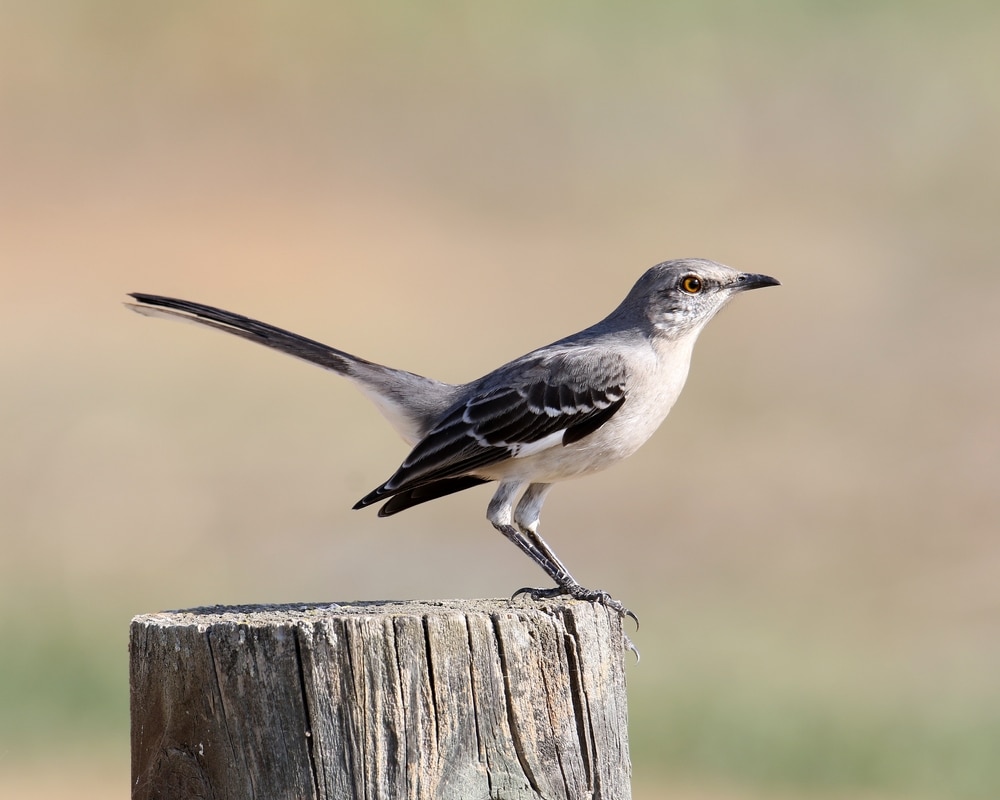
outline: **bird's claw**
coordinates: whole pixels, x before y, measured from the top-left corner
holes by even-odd
[[[637,665],[640,662],[641,658],[640,652],[634,643],[628,635],[623,633],[625,648],[630,651],[635,655]]]
[[[619,613],[623,617],[628,617],[633,620],[638,631],[639,623],[637,616],[619,601],[615,599],[606,590],[596,590],[588,589],[578,584],[563,587],[559,586],[545,589],[526,587],[520,589],[513,593],[512,599],[522,594],[528,594],[532,600],[538,601],[555,597],[566,595],[578,600],[600,604]],[[638,656],[638,652],[632,644],[630,639],[626,641],[630,649]]]

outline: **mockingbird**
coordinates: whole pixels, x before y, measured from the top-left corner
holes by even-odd
[[[736,293],[780,283],[767,275],[743,273],[705,259],[667,260],[647,270],[616,309],[598,323],[516,359],[471,382],[457,386],[383,366],[273,326],[217,308],[168,297],[136,293],[131,308],[144,315],[178,317],[231,333],[329,369],[353,381],[413,449],[390,478],[355,503],[355,509],[382,502],[378,516],[387,516],[425,502],[488,482],[500,483],[486,511],[490,523],[541,567],[557,585],[550,589],[521,589],[536,599],[564,594],[580,599],[600,602],[624,614],[634,615],[606,592],[582,587],[538,533],[540,510],[554,482],[597,472],[634,453],[649,438],[670,411],[685,382],[695,341],[703,328]]]

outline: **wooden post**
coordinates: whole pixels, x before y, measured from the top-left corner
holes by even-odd
[[[631,797],[624,668],[624,642],[620,617],[599,605],[575,601],[466,600],[204,608],[134,617],[130,639],[133,800],[204,798],[228,799],[405,800],[627,800]]]

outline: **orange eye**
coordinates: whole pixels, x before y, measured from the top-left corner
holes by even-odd
[[[681,279],[681,287],[684,292],[691,294],[697,294],[702,291],[703,285],[702,280],[696,275],[688,275]]]

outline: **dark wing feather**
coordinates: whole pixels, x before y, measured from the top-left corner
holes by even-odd
[[[569,426],[564,435],[562,443],[565,446],[581,440],[597,430],[621,408],[625,401],[624,393],[620,398],[611,405]]]
[[[382,517],[391,515],[416,505],[489,482],[489,480],[472,476],[465,476],[438,481],[395,494],[379,509],[378,516]]]
[[[516,362],[483,379],[469,397],[452,407],[414,448],[391,478],[360,500],[354,508],[367,506],[393,496],[408,498],[384,506],[385,513],[393,513],[422,501],[421,489],[431,494],[426,500],[474,485],[479,481],[464,485],[462,478],[476,477],[477,470],[517,456],[523,448],[563,430],[563,446],[580,440],[596,431],[621,408],[625,401],[626,372],[624,361],[613,353],[594,359],[594,353],[570,349],[541,354]],[[446,491],[435,492],[435,484]]]

